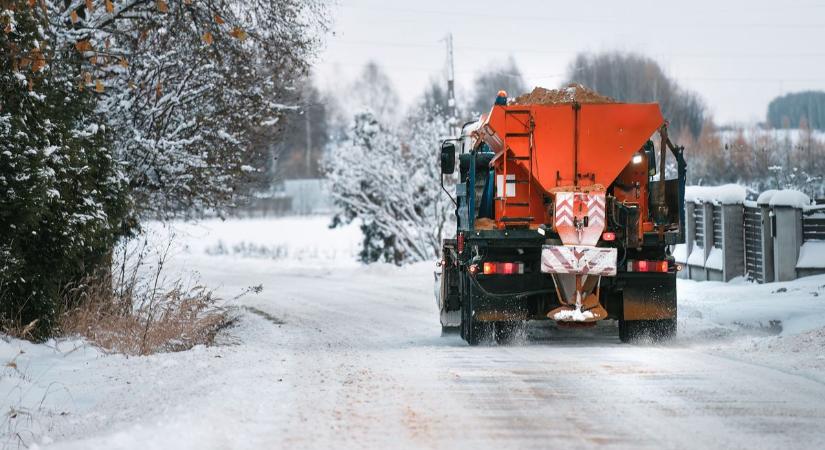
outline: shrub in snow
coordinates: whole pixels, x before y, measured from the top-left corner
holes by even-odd
[[[118,269],[114,277],[104,274],[87,280],[70,290],[66,298],[79,299],[60,316],[59,329],[66,336],[81,336],[105,351],[134,355],[140,355],[187,350],[195,346],[212,344],[218,332],[232,323],[234,318],[212,291],[196,282],[186,283],[180,280],[167,281],[166,263],[170,246],[152,251],[144,239],[142,246],[133,240],[124,240],[115,249],[113,259]],[[260,292],[261,286],[247,288],[237,298],[250,292]],[[141,275],[151,272],[152,276]]]
[[[441,191],[439,185],[440,171],[437,156],[440,140],[448,135],[447,120],[439,114],[426,111],[422,107],[406,123],[411,124],[402,131],[387,130],[370,111],[358,114],[344,142],[332,148],[325,162],[328,177],[331,181],[333,198],[340,211],[334,218],[333,226],[359,219],[363,235],[360,257],[363,262],[387,262],[398,264],[429,259],[438,254],[441,238],[450,216],[451,202]]]
[[[53,325],[60,307],[59,297],[64,286],[88,274],[107,261],[106,257],[117,236],[126,231],[126,182],[111,156],[110,135],[103,124],[103,118],[94,113],[95,104],[90,92],[78,91],[76,80],[80,78],[76,54],[47,46],[55,37],[44,28],[45,18],[40,8],[29,8],[27,0],[13,2],[15,8],[0,7],[7,29],[0,36],[0,193],[0,327],[8,329],[33,323],[31,338],[46,336]]]

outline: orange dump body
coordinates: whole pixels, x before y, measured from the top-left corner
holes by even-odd
[[[488,134],[485,140],[497,154],[490,166],[495,167],[496,178],[495,215],[497,224],[501,229],[508,224],[508,218],[529,218],[529,226],[551,223],[549,205],[555,191],[572,191],[605,190],[621,176],[620,184],[634,187],[630,189],[616,189],[616,200],[640,204],[646,214],[648,176],[643,170],[629,166],[632,157],[665,122],[657,104],[634,104],[607,103],[601,104],[516,105],[494,106],[483,127]]]

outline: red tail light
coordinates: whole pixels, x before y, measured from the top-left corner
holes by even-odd
[[[492,275],[496,274],[501,275],[524,274],[524,264],[520,262],[483,262],[483,275]]]
[[[464,249],[465,239],[463,233],[459,233],[457,237],[457,251],[458,253],[462,253]]]
[[[613,232],[604,232],[602,236],[602,239],[605,241],[615,241],[616,238],[616,234]]]
[[[667,261],[657,261],[637,260],[628,261],[627,270],[630,272],[659,272],[663,273],[668,272],[669,266]]]

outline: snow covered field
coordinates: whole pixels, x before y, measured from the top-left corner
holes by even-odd
[[[178,353],[138,357],[106,355],[77,340],[35,345],[15,340],[0,340],[0,406],[4,413],[0,430],[1,448],[108,449],[386,448],[584,448],[593,446],[660,448],[825,448],[825,275],[766,285],[679,281],[679,336],[673,343],[620,345],[613,322],[585,331],[559,330],[546,324],[530,325],[512,345],[469,348],[456,336],[441,337],[433,293],[432,262],[400,268],[383,265],[363,266],[355,262],[360,234],[357,225],[329,231],[327,217],[272,220],[208,221],[157,229],[158,244],[174,233],[173,271],[197,271],[201,279],[242,309],[240,323],[220,337],[221,345]],[[263,284],[262,293],[230,300],[249,286]]]

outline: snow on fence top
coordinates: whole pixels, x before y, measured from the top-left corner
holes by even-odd
[[[791,189],[785,189],[783,190],[777,191],[770,197],[769,204],[771,207],[780,206],[787,206],[797,208],[803,208],[811,204],[810,198],[805,194],[799,191]]]
[[[756,203],[759,205],[769,205],[772,197],[779,191],[775,189],[770,189],[761,193],[757,199]]]
[[[710,186],[687,186],[685,192],[685,200],[692,202],[718,202],[724,204],[743,204],[746,198],[746,187],[734,184],[728,184],[726,185],[712,187]]]

